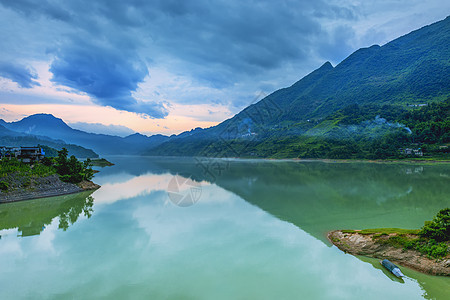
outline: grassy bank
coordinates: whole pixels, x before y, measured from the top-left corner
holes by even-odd
[[[89,159],[83,162],[79,161],[75,156],[68,157],[68,150],[64,148],[60,151],[58,151],[58,156],[53,158],[45,157],[40,161],[37,161],[31,164],[26,163],[14,158],[11,159],[5,158],[0,161],[0,190],[6,193],[12,190],[23,189],[27,188],[37,179],[47,177],[57,173],[61,181],[69,183],[77,184],[83,181],[90,181],[94,175],[91,163]]]
[[[4,159],[0,161],[0,191],[5,192],[16,186],[25,187],[29,186],[34,178],[40,178],[52,175],[56,173],[55,168],[38,163],[33,165],[23,163],[16,159]]]
[[[340,230],[344,234],[358,234],[368,236],[377,244],[381,245],[385,245],[406,250],[414,250],[426,255],[430,258],[438,259],[447,256],[449,253],[450,239],[450,209],[446,208],[438,212],[432,221],[426,221],[424,225],[421,229],[382,228],[358,230]]]
[[[109,166],[113,166],[114,164],[104,158],[100,158],[102,159],[91,159],[91,161],[90,161],[92,166],[104,167]]]

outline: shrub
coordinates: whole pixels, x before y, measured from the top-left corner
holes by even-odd
[[[419,234],[422,237],[431,239],[435,240],[439,242],[446,241],[450,241],[450,208],[446,208],[438,212],[432,221],[426,221],[425,224],[420,231]]]
[[[91,180],[93,176],[93,172],[91,162],[89,158],[85,162],[81,162],[73,155],[68,159],[68,150],[64,148],[60,151],[58,151],[58,156],[56,159],[56,164],[55,166],[58,174],[60,175],[60,179],[65,182],[74,183],[78,183],[84,180]]]
[[[53,163],[52,159],[48,157],[44,157],[43,159],[42,157],[41,163],[46,166],[52,166],[53,164]]]
[[[415,245],[415,249],[420,252],[434,258],[440,258],[446,256],[448,252],[448,247],[446,243],[442,242],[438,243],[433,239],[428,240],[420,239],[416,241]]]
[[[0,181],[0,190],[5,191],[7,191],[9,187],[8,183],[4,181]]]

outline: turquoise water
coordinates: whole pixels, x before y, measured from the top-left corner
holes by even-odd
[[[448,299],[450,295],[450,278],[429,276],[402,267],[407,278],[401,283],[380,267],[377,260],[344,254],[326,240],[326,232],[333,229],[387,227],[418,228],[440,209],[450,205],[450,167],[443,165],[394,165],[360,163],[284,162],[248,160],[206,160],[165,158],[109,157],[115,166],[101,169],[93,181],[103,186],[95,192],[0,205],[0,299],[82,299],[93,298],[116,299],[409,299]],[[194,201],[181,205],[172,195],[191,195]],[[193,178],[177,190],[176,182],[183,183],[185,178]]]

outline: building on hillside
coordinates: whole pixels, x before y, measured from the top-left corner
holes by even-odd
[[[19,159],[23,162],[27,163],[31,163],[35,161],[39,161],[43,156],[44,158],[45,153],[43,149],[39,147],[0,147],[0,157],[1,159],[5,158],[12,159],[10,158],[15,158]]]
[[[10,159],[16,157],[16,155],[18,152],[20,148],[18,147],[9,147],[3,146],[1,147],[0,148],[0,158],[6,158]]]
[[[35,161],[38,161],[44,157],[45,153],[42,148],[38,147],[20,147],[19,152],[15,154],[17,158],[26,163],[31,163]]]
[[[406,148],[404,149],[400,149],[400,151],[402,154],[409,155],[419,156],[423,156],[423,150],[422,152],[421,148],[416,149],[410,148]]]

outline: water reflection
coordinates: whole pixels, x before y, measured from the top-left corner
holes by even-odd
[[[357,256],[358,259],[373,266],[375,269],[379,269],[392,281],[404,284],[408,287],[413,286],[417,284],[422,288],[423,294],[422,296],[426,299],[448,299],[450,294],[450,281],[448,277],[440,276],[432,276],[425,274],[419,272],[414,270],[403,267],[400,268],[405,275],[404,280],[396,277],[391,273],[382,267],[378,259],[361,256]]]
[[[0,228],[19,228],[23,234],[28,226],[41,235],[28,239],[6,238],[0,241],[0,257],[0,282],[8,282],[0,292],[0,299],[25,298],[38,294],[56,298],[167,298],[220,299],[248,298],[373,299],[389,298],[413,299],[425,297],[446,299],[450,286],[448,278],[433,277],[402,268],[408,279],[400,283],[382,268],[378,261],[346,255],[328,243],[323,233],[336,228],[394,227],[417,228],[449,202],[450,189],[447,167],[425,166],[416,173],[414,167],[401,165],[343,164],[255,161],[229,161],[229,167],[213,178],[194,159],[168,158],[117,157],[108,159],[117,164],[96,174],[94,181],[102,185],[91,197],[48,199],[17,203],[11,206],[0,206]],[[170,202],[167,193],[169,183],[176,174],[189,174],[203,185],[200,200],[190,207],[179,207]],[[21,278],[24,287],[14,286],[12,278]],[[79,222],[84,215],[93,217],[87,222]]]
[[[79,219],[80,215],[90,218],[93,213],[94,198],[91,196],[92,192],[83,192],[83,193],[47,198],[3,204],[0,205],[0,233],[5,230],[17,228],[20,236],[24,237],[28,236],[39,235],[55,218],[59,217],[59,223],[58,228],[65,231]]]
[[[294,224],[330,246],[325,234],[330,230],[351,228],[355,229],[383,227],[418,228],[422,226],[424,221],[430,219],[442,208],[450,205],[450,179],[441,175],[450,173],[446,165],[425,165],[413,166],[409,164],[334,163],[310,162],[279,162],[255,160],[226,160],[227,168],[211,180],[211,168],[206,172],[204,167],[199,167],[198,160],[186,158],[139,158],[139,164],[131,164],[125,163],[130,159],[118,157],[114,160],[121,171],[133,174],[152,173],[155,178],[165,177],[164,183],[158,184],[158,189],[164,189],[168,178],[177,174],[192,174],[192,178],[202,182],[211,182],[253,204],[276,217]],[[203,195],[199,201],[204,201],[208,198]],[[140,188],[133,186],[134,193]],[[206,163],[202,160],[202,165],[215,165]],[[114,172],[114,167],[108,170]]]
[[[396,282],[403,284],[406,282],[401,278],[397,277],[394,275],[392,273],[382,266],[379,259],[364,257],[366,256],[355,256],[359,259],[364,262],[371,264],[375,269],[380,270],[385,276],[391,280],[391,281]],[[404,269],[402,268],[401,268],[402,270]]]

